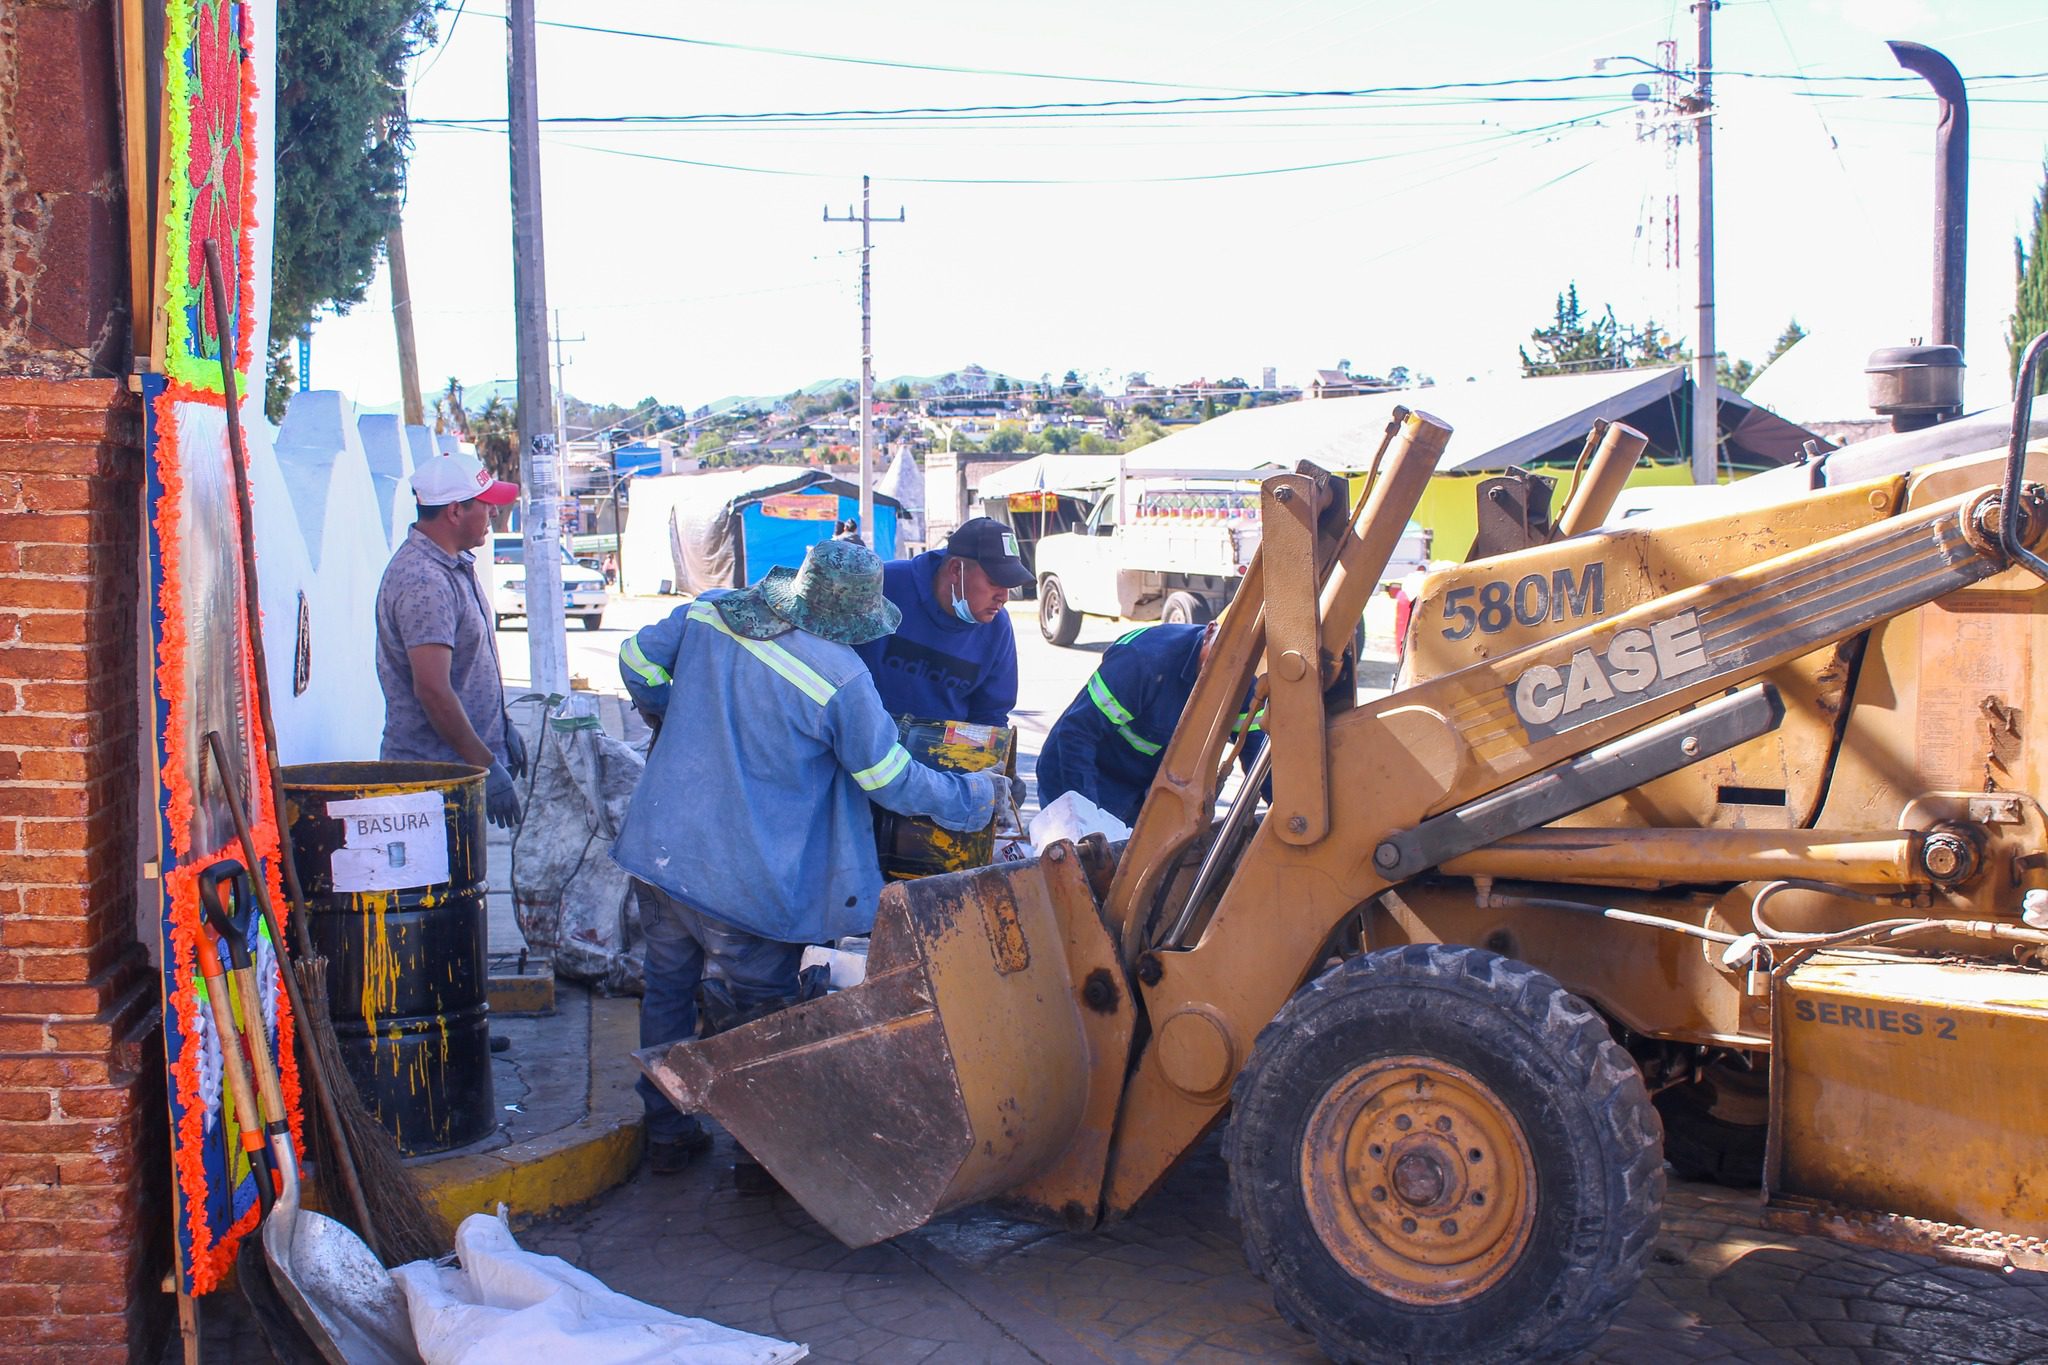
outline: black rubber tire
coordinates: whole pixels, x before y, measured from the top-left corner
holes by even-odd
[[[1038,593],[1038,616],[1042,636],[1051,644],[1062,647],[1071,646],[1077,638],[1082,624],[1081,614],[1072,610],[1067,604],[1062,588],[1056,576],[1049,574],[1040,579]]]
[[[1268,1281],[1283,1317],[1300,1322],[1333,1361],[1350,1363],[1526,1361],[1565,1357],[1597,1340],[1633,1293],[1658,1230],[1665,1185],[1660,1124],[1637,1069],[1596,1013],[1545,973],[1481,949],[1413,944],[1364,955],[1333,967],[1299,990],[1264,1031],[1232,1091],[1233,1117],[1225,1142],[1233,1206],[1251,1267]],[[1518,1259],[1499,1281],[1463,1302],[1416,1306],[1383,1294],[1343,1267],[1314,1229],[1301,1186],[1302,1146],[1309,1118],[1325,1095],[1357,1068],[1379,1057],[1428,1056],[1462,1069],[1487,1086],[1522,1127],[1535,1171],[1534,1225]]]
[[[1754,1189],[1761,1185],[1768,1122],[1743,1121],[1767,1104],[1762,1075],[1754,1077],[1755,1084],[1739,1085],[1745,1078],[1729,1074],[1729,1068],[1716,1068],[1702,1081],[1665,1090],[1654,1100],[1664,1127],[1664,1155],[1679,1179],[1705,1181],[1739,1189]]]
[[[1213,615],[1206,600],[1195,594],[1183,591],[1176,591],[1167,596],[1162,606],[1160,619],[1163,624],[1207,624]]]
[[[583,628],[587,631],[595,631],[600,629],[602,625],[602,613],[595,615],[586,615],[581,618]]]

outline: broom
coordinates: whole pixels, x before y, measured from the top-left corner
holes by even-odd
[[[245,791],[239,789],[218,733],[208,732],[208,746],[227,789],[260,909],[280,960],[281,974],[302,1040],[302,1071],[310,1080],[330,1156],[320,1169],[323,1184],[339,1176],[355,1228],[388,1264],[441,1255],[452,1246],[452,1235],[398,1151],[395,1140],[368,1111],[344,1069],[325,996],[326,960],[313,952],[308,927],[308,908],[282,824],[286,810],[264,648],[246,451],[241,428],[227,295],[217,241],[202,244],[210,294],[221,335],[220,362],[239,528],[243,594],[259,720],[274,809],[280,822],[278,859],[296,930],[296,953],[289,953],[277,924],[250,830]],[[339,1211],[342,1202],[329,1197],[324,1201]]]

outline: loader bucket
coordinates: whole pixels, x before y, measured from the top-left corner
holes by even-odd
[[[915,1228],[948,1209],[1001,1196],[1022,1210],[1089,1226],[1097,1219],[1110,1129],[1128,1058],[1134,1014],[1132,994],[1089,879],[1107,886],[1107,848],[1093,839],[1086,855],[1070,843],[1053,844],[1041,858],[889,885],[882,894],[863,983],[704,1040],[650,1048],[635,1054],[642,1069],[682,1111],[712,1115],[825,1227],[849,1246],[864,1246]]]

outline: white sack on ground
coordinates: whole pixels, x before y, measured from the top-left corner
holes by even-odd
[[[521,1249],[501,1217],[475,1213],[462,1221],[456,1236],[457,1267],[416,1260],[391,1272],[404,1292],[416,1341],[425,1365],[652,1365],[656,1362],[685,1362],[689,1365],[783,1365],[806,1358],[807,1347],[673,1314],[610,1290],[600,1280],[558,1258]]]
[[[645,764],[642,754],[603,733],[592,721],[545,720],[529,746],[535,767],[525,793],[525,816],[513,839],[512,890],[516,920],[532,952],[552,959],[558,973],[613,993],[639,993],[644,987],[644,951],[630,878],[608,855]]]
[[[1119,819],[1076,791],[1065,792],[1031,820],[1029,833],[1033,849],[1041,854],[1051,843],[1061,840],[1078,841],[1090,833],[1101,833],[1112,843],[1130,838],[1131,830]]]

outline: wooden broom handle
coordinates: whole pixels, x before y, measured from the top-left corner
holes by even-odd
[[[293,911],[292,924],[298,953],[309,956],[312,950],[306,918],[306,901],[289,847],[286,811],[262,629],[251,500],[248,489],[248,466],[241,425],[234,364],[235,344],[229,333],[229,311],[218,243],[210,238],[202,246],[220,339],[220,358],[234,486],[238,514],[245,611],[261,733],[277,826],[282,877]],[[260,869],[252,868],[252,876],[261,876]]]

